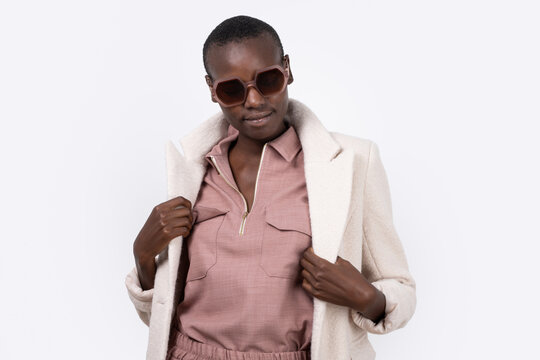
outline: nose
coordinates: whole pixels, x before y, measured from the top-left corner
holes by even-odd
[[[257,89],[253,86],[248,86],[247,91],[246,100],[244,106],[247,108],[257,108],[264,104],[265,100],[264,98]]]

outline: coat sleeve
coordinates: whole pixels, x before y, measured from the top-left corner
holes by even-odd
[[[134,267],[127,275],[125,279],[125,284],[127,288],[128,295],[134,306],[141,320],[148,326],[150,322],[151,312],[154,289],[143,290],[140,283],[136,267]]]
[[[364,192],[363,215],[362,273],[370,283],[383,293],[386,298],[385,315],[377,324],[357,311],[350,309],[351,316],[355,324],[368,332],[376,334],[385,334],[405,326],[415,312],[416,304],[416,284],[409,271],[404,250],[393,223],[391,196],[387,176],[381,160],[377,144],[371,141]]]

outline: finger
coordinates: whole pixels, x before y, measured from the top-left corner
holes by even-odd
[[[314,269],[318,268],[318,266],[317,262],[313,261],[313,258],[311,262],[308,258],[309,257],[303,256],[301,259],[301,264],[308,264],[305,266],[311,266],[311,267],[313,270],[311,271],[314,271]]]
[[[328,301],[329,299],[321,293],[318,289],[314,287],[305,279],[302,282],[302,287],[312,296],[317,298],[321,300]]]
[[[312,288],[318,288],[316,279],[314,277],[310,272],[305,269],[303,269],[301,273],[302,277],[307,281],[308,281]]]
[[[165,202],[169,208],[174,209],[183,206],[188,208],[191,209],[192,205],[190,201],[182,196],[178,196],[178,197],[173,198]]]
[[[311,263],[318,267],[319,267],[325,262],[329,262],[324,259],[318,256],[313,252],[312,248],[310,248],[303,253],[303,257]]]
[[[163,230],[169,240],[171,240],[176,237],[179,236],[188,237],[191,233],[190,228],[187,226],[179,226],[169,225]]]
[[[193,223],[193,214],[191,210],[185,207],[183,208],[176,209],[171,211],[166,214],[166,220],[171,220],[179,218],[188,218],[190,223]]]
[[[173,218],[169,220],[167,226],[169,226],[172,228],[178,227],[182,227],[182,226],[186,227],[190,230],[192,229],[193,225],[191,221],[190,221],[188,217],[182,217],[178,218]]]
[[[312,295],[313,297],[314,295],[314,289],[312,285],[305,279],[303,279],[302,284],[302,288]]]
[[[307,259],[303,258],[300,261],[301,266],[308,271],[313,274],[315,273],[317,269],[315,265],[309,262]]]

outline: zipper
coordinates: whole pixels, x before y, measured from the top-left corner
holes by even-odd
[[[238,188],[229,181],[222,173],[218,166],[214,156],[210,156],[217,170],[219,175],[222,176],[225,181],[234,189],[238,192],[242,199],[244,204],[244,212],[242,215],[241,222],[239,230],[239,235],[243,235],[245,231],[245,225],[247,217],[249,214],[247,207],[247,202],[245,198]],[[265,142],[262,152],[257,173],[256,182],[254,192],[254,197],[252,207],[254,206],[257,193],[257,189],[259,176],[266,147],[267,144]]]

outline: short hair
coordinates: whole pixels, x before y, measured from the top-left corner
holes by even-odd
[[[223,46],[231,42],[239,42],[246,39],[258,37],[260,34],[267,33],[274,40],[280,53],[280,57],[283,58],[284,52],[281,41],[275,29],[264,21],[248,16],[242,15],[229,18],[221,22],[210,34],[206,40],[203,47],[203,63],[207,74],[211,76],[208,69],[207,56],[208,51],[212,45]]]

